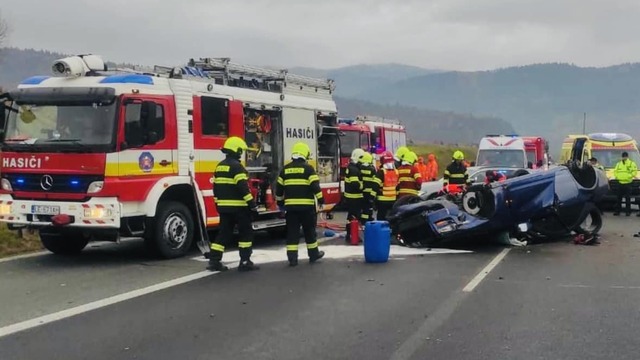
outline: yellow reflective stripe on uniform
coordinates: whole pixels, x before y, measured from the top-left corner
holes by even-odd
[[[216,203],[217,206],[234,206],[238,207],[243,206],[247,206],[247,202],[243,200],[217,200]]]
[[[284,186],[299,185],[309,185],[309,181],[304,179],[286,179],[288,180],[284,180]]]
[[[315,194],[315,196],[317,199],[321,199],[323,196],[322,192],[319,192]]]
[[[414,178],[410,177],[400,177],[398,181],[401,182],[411,182],[415,180]]]
[[[400,189],[399,192],[401,194],[409,194],[418,195],[419,193],[419,191],[418,190],[410,189]]]
[[[411,173],[411,169],[399,169],[398,172],[398,174],[409,174]]]
[[[347,198],[355,199],[359,198],[363,198],[363,194],[360,193],[356,194],[348,193],[344,193],[344,196]]]
[[[285,199],[285,205],[315,205],[315,200],[313,199]]]
[[[465,174],[450,174],[450,177],[453,178],[463,178],[467,175]]]
[[[376,177],[373,180],[375,183],[381,186],[383,185],[383,181],[380,179]]]
[[[359,177],[355,176],[351,176],[353,177],[349,177],[345,178],[345,182],[349,183],[350,182],[356,182],[360,181]]]
[[[214,184],[224,184],[235,185],[236,183],[233,179],[229,178],[220,177],[216,177],[215,179],[214,177]]]
[[[238,247],[242,249],[243,248],[250,248],[252,246],[252,242],[238,242]]]
[[[395,201],[396,199],[396,197],[394,196],[378,196],[377,199],[379,201]]]
[[[234,178],[235,183],[236,183],[242,180],[248,180],[247,174],[241,173],[234,176]]]
[[[245,201],[246,202],[251,201],[253,198],[252,194],[248,194],[243,197],[243,198]]]
[[[305,170],[304,168],[286,168],[285,170],[284,168],[284,173],[287,174],[302,174],[306,171]]]
[[[419,173],[415,173],[414,175],[414,179],[416,179],[421,178],[421,174]]]
[[[362,214],[361,217],[363,219],[368,219],[369,217],[369,215],[367,214]]]
[[[296,244],[292,245],[286,245],[286,250],[289,251],[298,251],[298,245]]]
[[[319,176],[314,174],[314,175],[309,176],[309,182],[318,181],[319,181]]]
[[[281,185],[284,185],[284,181],[282,177],[278,177],[277,179],[277,183]]]
[[[215,251],[224,252],[225,248],[224,246],[219,244],[213,243],[210,246],[211,250]]]
[[[445,170],[444,174],[446,175],[450,175],[450,171],[449,170]]]
[[[316,240],[316,242],[308,244],[307,245],[307,249],[313,249],[318,248],[318,243]]]
[[[230,170],[230,166],[226,165],[218,165],[215,169],[214,171],[217,172],[229,172]]]

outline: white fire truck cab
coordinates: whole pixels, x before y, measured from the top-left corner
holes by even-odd
[[[109,71],[99,56],[83,55],[58,60],[53,65],[54,76],[36,76],[26,79],[14,90],[2,95],[7,105],[1,106],[4,125],[0,163],[0,220],[13,228],[28,226],[38,229],[44,246],[55,254],[80,252],[92,240],[117,240],[123,237],[142,237],[151,250],[165,258],[183,256],[195,240],[201,238],[198,222],[208,229],[214,229],[220,221],[214,204],[213,171],[224,156],[220,149],[229,136],[240,136],[250,146],[243,159],[250,176],[249,184],[260,210],[253,218],[253,229],[281,229],[286,223],[275,202],[274,186],[280,169],[290,160],[292,145],[299,141],[307,143],[312,150],[310,163],[318,170],[327,210],[340,201],[339,166],[339,136],[336,106],[332,98],[334,87],[333,81],[289,74],[286,70],[279,71],[231,63],[228,58],[191,59],[185,67],[157,67],[150,71]]]

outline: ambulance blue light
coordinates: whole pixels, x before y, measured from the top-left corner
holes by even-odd
[[[100,81],[100,83],[107,84],[136,84],[153,85],[153,80],[152,76],[147,75],[131,74],[127,74],[123,75],[115,75],[109,76]]]
[[[37,85],[50,78],[49,76],[33,76],[26,79],[21,82],[21,85]]]
[[[25,180],[22,178],[18,178],[16,181],[17,183],[21,185],[25,183]]]
[[[77,180],[72,180],[70,181],[71,185],[75,186],[79,185],[79,181]]]

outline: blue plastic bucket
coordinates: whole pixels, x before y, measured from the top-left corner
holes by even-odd
[[[389,227],[389,223],[386,221],[370,221],[365,224],[364,239],[364,243],[365,261],[369,263],[383,263],[388,261],[390,252],[390,241],[391,231]]]

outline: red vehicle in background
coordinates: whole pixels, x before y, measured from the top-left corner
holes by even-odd
[[[406,131],[405,127],[397,123],[391,122],[385,122],[385,119],[371,116],[358,116],[354,119],[348,119],[342,118],[338,120],[338,125],[340,133],[340,168],[341,180],[349,163],[351,154],[354,149],[359,148],[369,152],[375,156],[377,163],[379,160],[379,155],[386,151],[394,153],[400,146],[406,146]]]
[[[523,136],[522,138],[524,142],[527,160],[531,168],[539,168],[543,166],[549,162],[548,154],[549,150],[549,145],[546,139],[541,137],[531,136]]]

